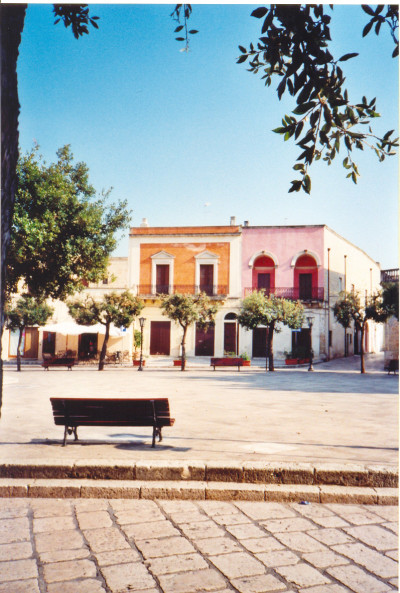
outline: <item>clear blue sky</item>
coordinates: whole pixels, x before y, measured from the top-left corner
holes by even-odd
[[[90,5],[91,14],[100,17],[98,30],[91,28],[89,35],[78,40],[61,24],[53,25],[52,5],[31,4],[27,11],[18,66],[20,102],[20,144],[22,151],[28,151],[37,142],[45,159],[51,163],[59,146],[70,144],[75,158],[89,164],[91,184],[99,191],[113,186],[113,199],[127,199],[133,212],[132,226],[138,226],[145,216],[151,226],[229,224],[230,215],[254,225],[325,224],[364,250],[385,268],[398,267],[398,157],[393,157],[380,164],[372,152],[356,152],[361,177],[356,185],[345,178],[346,172],[341,165],[345,153],[330,168],[320,161],[311,168],[312,196],[301,193],[288,194],[291,179],[296,178],[292,167],[300,151],[270,130],[280,125],[281,117],[295,107],[287,98],[279,103],[274,86],[266,89],[260,78],[248,72],[245,65],[237,65],[238,44],[246,46],[259,38],[261,21],[249,16],[255,6],[218,4],[194,5],[190,25],[200,32],[192,37],[189,53],[182,53],[173,32],[176,25],[169,16],[175,6],[166,4],[112,5]],[[395,128],[398,136],[398,61],[391,58],[393,43],[388,31],[382,29],[379,38],[372,32],[363,40],[361,32],[368,19],[359,6],[336,5],[332,14],[332,51],[336,57],[358,50],[360,56],[343,64],[350,96],[357,103],[364,94],[369,99],[377,96],[377,109],[383,116],[376,120],[376,130],[382,132]],[[126,256],[128,241],[122,238],[114,255]]]

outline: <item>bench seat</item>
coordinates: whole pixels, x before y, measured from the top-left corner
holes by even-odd
[[[67,366],[68,370],[72,370],[72,366],[74,366],[76,362],[74,358],[72,357],[53,357],[51,358],[46,358],[43,362],[41,366],[44,367],[45,370],[49,370],[49,367],[63,366]]]
[[[96,398],[70,398],[55,397],[50,398],[55,424],[65,426],[63,446],[66,445],[67,434],[74,434],[75,440],[78,440],[77,431],[78,426],[153,426],[152,447],[155,447],[155,439],[157,435],[160,442],[162,438],[161,429],[165,426],[173,426],[175,419],[170,417],[169,402],[168,398],[138,399]]]
[[[211,360],[210,366],[213,366],[215,371],[217,366],[222,367],[236,366],[238,367],[238,371],[240,371],[240,367],[244,366],[243,365],[243,359],[239,357],[235,358],[218,358],[212,357]]]

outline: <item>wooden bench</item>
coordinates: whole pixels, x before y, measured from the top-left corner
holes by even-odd
[[[215,371],[217,366],[220,367],[236,366],[238,367],[238,371],[240,371],[240,367],[244,366],[243,365],[243,359],[239,357],[235,358],[231,357],[233,358],[211,358],[211,361],[210,366],[213,366]]]
[[[140,399],[86,398],[69,398],[56,397],[50,398],[55,424],[65,426],[63,445],[66,446],[67,435],[74,434],[75,440],[78,440],[77,429],[80,426],[153,426],[152,447],[155,447],[155,440],[157,435],[162,440],[161,429],[165,426],[172,426],[176,420],[170,417],[169,402],[168,398]]]
[[[72,366],[74,366],[76,362],[74,357],[52,357],[50,358],[45,358],[41,366],[44,367],[45,370],[49,370],[49,366],[50,367],[68,366],[68,370],[72,370]]]
[[[388,373],[389,375],[392,371],[394,375],[399,369],[399,363],[398,359],[391,359],[385,368],[388,370]]]

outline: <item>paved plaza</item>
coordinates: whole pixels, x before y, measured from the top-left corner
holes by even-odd
[[[78,461],[83,460],[173,461],[192,460],[242,463],[248,461],[287,461],[398,465],[398,377],[383,372],[383,358],[379,355],[367,357],[367,375],[359,374],[359,357],[316,365],[313,373],[304,369],[278,369],[273,373],[267,373],[260,366],[242,370],[226,369],[210,370],[209,366],[189,363],[187,372],[160,365],[146,368],[143,373],[131,368],[108,367],[102,373],[93,368],[77,366],[71,371],[60,369],[45,371],[40,367],[25,366],[20,374],[13,368],[5,368],[5,390],[0,430],[0,448],[2,461],[23,461],[35,459]],[[151,428],[82,428],[78,431],[81,441],[60,448],[64,428],[54,425],[49,399],[53,396],[84,397],[168,397],[172,416],[176,419],[174,426],[163,430],[163,442],[151,449]]]
[[[384,487],[389,504],[353,504],[360,491],[365,503],[374,488],[320,487],[340,495],[347,504],[320,504],[308,495],[319,487],[304,485],[317,466],[327,464],[334,469],[324,477],[347,475],[349,480],[370,479],[372,470],[378,482],[396,474],[398,455],[398,377],[384,373],[382,356],[367,357],[367,375],[360,375],[358,357],[316,365],[313,374],[304,369],[281,369],[267,374],[259,364],[238,372],[232,369],[210,370],[206,361],[189,361],[187,373],[170,367],[170,361],[152,361],[141,374],[132,368],[107,367],[101,374],[94,368],[77,366],[71,371],[55,369],[48,372],[37,366],[24,366],[21,374],[11,367],[5,369],[5,389],[0,432],[1,469],[14,468],[15,475],[0,482],[23,484],[17,472],[49,472],[65,468],[74,473],[74,480],[30,479],[24,494],[11,494],[13,486],[1,486],[4,498],[0,498],[0,593],[280,593],[385,593],[398,590],[398,506],[391,506],[396,490]],[[168,397],[175,426],[164,429],[164,440],[151,449],[151,428],[80,428],[80,441],[61,448],[63,429],[54,425],[49,398],[53,396],[85,397]],[[301,476],[296,499],[265,499],[237,500],[242,494],[251,497],[281,489],[278,496],[289,492],[291,485],[246,484],[206,483],[206,500],[163,500],[155,492],[170,498],[181,486],[158,481],[157,471],[167,475],[181,467],[226,477],[252,464],[281,468],[286,464],[288,474]],[[154,500],[117,498],[111,488],[121,479],[91,480],[101,486],[96,496],[77,469],[129,471],[151,476],[146,488]],[[65,494],[51,494],[55,482],[65,484]],[[130,479],[130,490],[120,495],[138,497],[134,490],[137,479]],[[197,488],[189,479],[186,491]]]
[[[356,505],[310,505],[246,502],[188,501],[0,499],[0,593],[239,593],[295,592],[302,593],[382,593],[398,590],[397,567],[397,507]]]

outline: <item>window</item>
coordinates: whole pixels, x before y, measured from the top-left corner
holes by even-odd
[[[151,282],[151,294],[171,294],[173,289],[174,279],[174,256],[164,251],[161,251],[151,256],[152,263]]]
[[[308,300],[318,299],[318,267],[316,261],[313,256],[312,256],[307,253],[299,256],[296,261],[294,271],[294,284],[295,294],[294,296],[302,300],[310,301]]]
[[[169,294],[170,290],[169,284],[169,280],[170,266],[167,264],[156,264],[156,290],[157,294]]]
[[[207,251],[205,251],[195,256],[196,265],[195,278],[196,292],[204,291],[210,296],[218,294],[218,270],[219,256]]]

